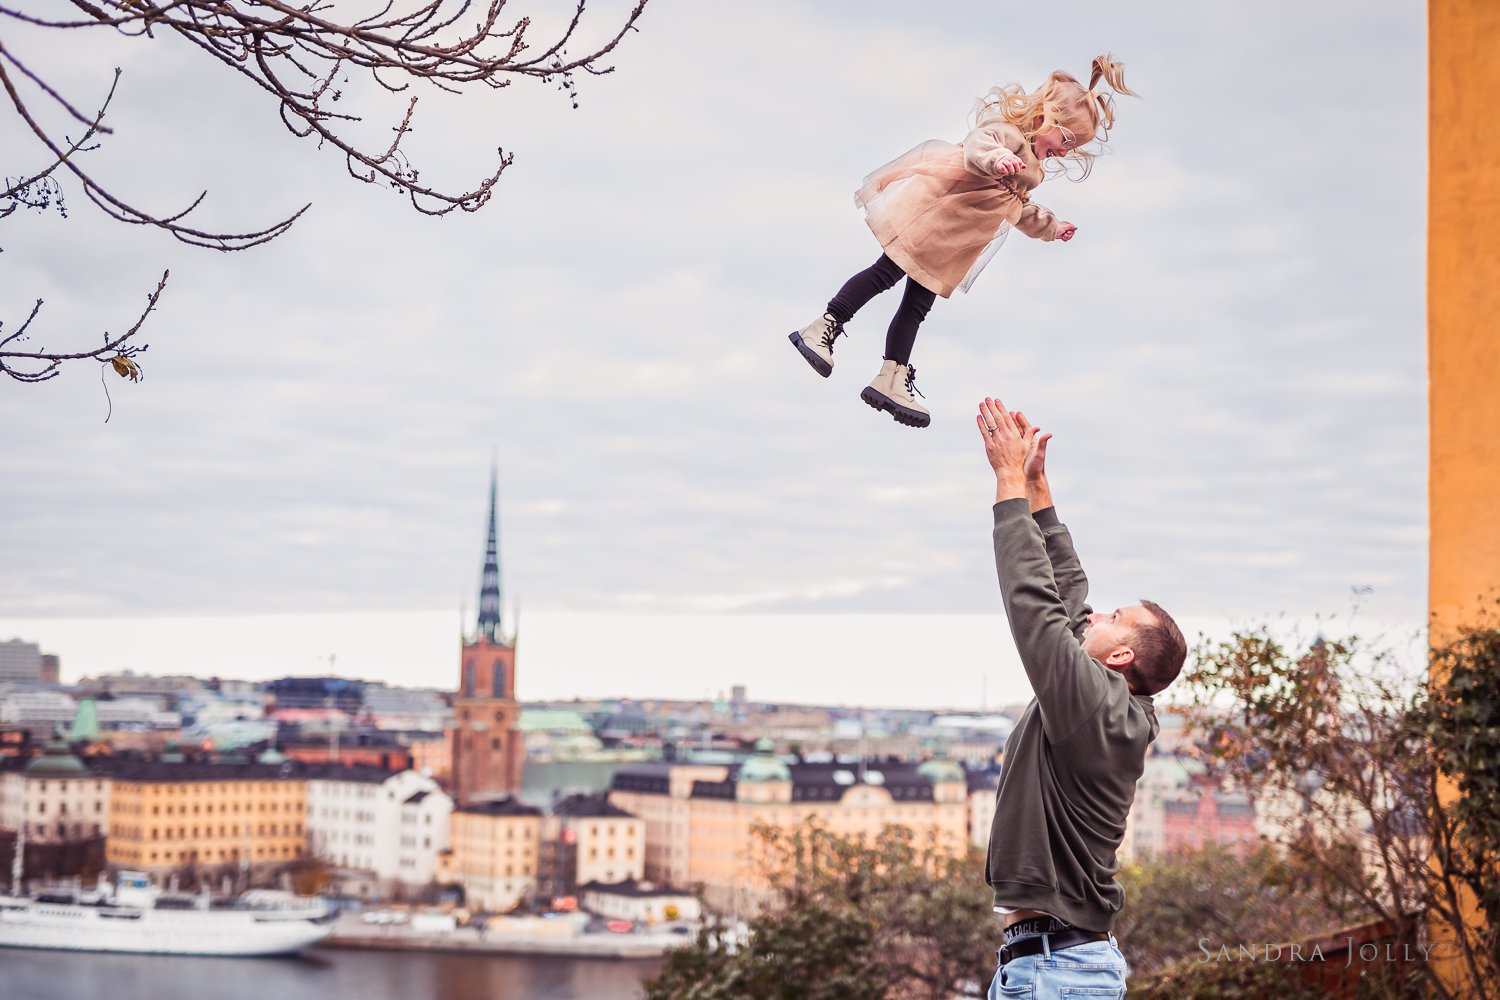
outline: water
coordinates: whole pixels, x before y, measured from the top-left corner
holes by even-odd
[[[640,983],[659,969],[661,960],[614,960],[331,950],[315,951],[302,958],[239,959],[117,955],[0,949],[0,996],[7,1000],[333,1000],[635,1000],[641,996]]]

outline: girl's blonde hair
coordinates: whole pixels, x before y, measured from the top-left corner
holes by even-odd
[[[1117,62],[1110,53],[1093,59],[1089,85],[1086,89],[1074,76],[1055,70],[1040,88],[1028,94],[1019,84],[1012,83],[995,86],[976,103],[975,124],[980,125],[999,120],[1014,125],[1028,142],[1036,135],[1057,126],[1068,128],[1081,140],[1068,155],[1082,162],[1080,180],[1087,176],[1098,151],[1083,148],[1093,142],[1104,143],[1115,120],[1114,96],[1098,88],[1102,80],[1115,94],[1137,96],[1124,83],[1124,63]]]

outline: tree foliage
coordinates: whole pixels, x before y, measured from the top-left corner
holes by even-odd
[[[1451,947],[1470,984],[1455,992],[1440,980],[1431,964],[1421,966],[1436,996],[1499,997],[1495,918],[1484,935],[1473,932],[1461,899],[1468,891],[1493,915],[1500,900],[1500,822],[1496,779],[1500,772],[1500,640],[1493,629],[1479,629],[1432,655],[1433,684],[1426,684],[1425,670],[1402,669],[1396,657],[1355,637],[1290,646],[1262,631],[1237,634],[1227,641],[1201,647],[1186,680],[1195,697],[1190,726],[1207,763],[1251,794],[1275,844],[1314,879],[1324,898],[1354,904],[1388,922],[1399,940],[1424,940],[1429,917],[1453,932]],[[1443,782],[1456,782],[1461,796],[1442,795]]]
[[[1306,865],[1265,845],[1241,859],[1231,851],[1214,843],[1200,851],[1147,858],[1125,866],[1119,876],[1128,900],[1116,921],[1115,931],[1127,953],[1133,975],[1151,977],[1174,966],[1195,964],[1205,948],[1216,953],[1223,944],[1235,949],[1241,943],[1279,943],[1316,935],[1366,918],[1368,914],[1351,894],[1323,883]]]
[[[768,902],[743,931],[724,923],[708,926],[692,946],[675,951],[645,992],[648,1000],[933,1000],[985,995],[993,970],[998,926],[978,856],[952,857],[900,827],[887,827],[873,842],[838,836],[814,821],[790,831],[765,826],[755,831],[764,874],[770,886]]]
[[[460,93],[471,87],[499,89],[527,79],[558,87],[577,108],[576,76],[611,73],[604,60],[642,16],[647,0],[637,0],[611,35],[571,53],[584,21],[587,0],[572,0],[566,22],[551,38],[537,40],[531,17],[508,15],[509,0],[390,0],[355,13],[356,0],[317,0],[303,5],[274,0],[64,0],[55,14],[0,4],[0,21],[70,36],[99,31],[186,44],[265,95],[291,134],[340,152],[353,179],[390,188],[406,197],[417,211],[430,215],[481,209],[513,157],[502,146],[477,180],[455,187],[432,183],[409,157],[404,143],[412,131],[420,90]],[[231,252],[259,245],[284,234],[308,206],[279,219],[233,231],[201,226],[195,219],[206,192],[163,210],[140,207],[86,167],[86,157],[112,129],[103,121],[119,79],[118,68],[98,111],[89,114],[0,38],[0,90],[33,145],[34,163],[0,182],[0,220],[23,208],[67,215],[66,189],[72,187],[113,220],[163,231],[189,245]],[[30,328],[42,306],[39,299],[24,322],[7,335],[0,328],[0,372],[22,382],[44,381],[55,376],[63,361],[87,359],[108,363],[121,376],[139,378],[135,337],[145,317],[91,349],[56,351],[30,345]],[[357,128],[368,113],[362,89],[395,97],[389,133]],[[164,274],[145,313],[154,308],[166,279]],[[190,125],[183,123],[181,144],[192,143]]]

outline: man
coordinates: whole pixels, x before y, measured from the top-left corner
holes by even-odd
[[[1151,601],[1096,615],[1085,602],[1088,585],[1067,530],[1057,519],[1045,471],[1048,436],[992,398],[979,404],[978,425],[997,484],[993,536],[1001,592],[1017,648],[1035,694],[1006,744],[985,873],[1004,925],[1005,941],[989,996],[1055,1000],[1063,996],[1124,997],[1127,965],[1110,929],[1124,901],[1116,857],[1147,749],[1159,730],[1152,699],[1181,672],[1187,645],[1175,622]]]

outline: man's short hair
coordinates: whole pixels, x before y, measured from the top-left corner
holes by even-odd
[[[1155,695],[1170,685],[1180,673],[1187,655],[1187,643],[1179,627],[1169,614],[1156,603],[1142,599],[1140,603],[1154,618],[1154,622],[1137,626],[1132,636],[1131,645],[1134,657],[1126,672],[1133,693],[1140,695]]]

